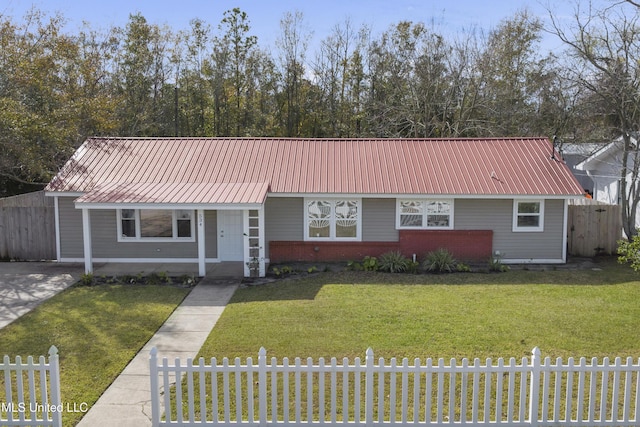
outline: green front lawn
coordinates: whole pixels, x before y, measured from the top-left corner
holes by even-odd
[[[268,285],[242,288],[238,290],[199,354],[205,357],[257,357],[258,349],[264,345],[270,357],[363,357],[366,349],[372,346],[377,357],[463,358],[514,357],[529,355],[534,346],[539,346],[544,357],[640,356],[640,276],[627,267],[606,260],[597,265],[601,270],[513,271],[498,274],[460,273],[445,275],[397,275],[377,273],[326,273],[298,280],[285,280]]]
[[[9,354],[12,361],[20,354],[25,362],[27,356],[47,355],[51,345],[55,345],[59,352],[61,371],[61,396],[64,403],[79,407],[83,402],[91,406],[151,337],[188,293],[188,289],[167,286],[119,285],[105,285],[92,287],[73,287],[53,297],[26,315],[0,330],[0,355]],[[81,419],[82,413],[63,412],[63,422],[65,426],[74,426]],[[0,402],[5,402],[3,378],[0,378]]]

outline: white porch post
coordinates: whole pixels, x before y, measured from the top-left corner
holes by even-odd
[[[89,208],[82,208],[83,230],[84,257],[85,267],[85,273],[88,274],[93,273],[92,256],[91,228],[90,213]]]
[[[258,210],[258,218],[259,228],[258,232],[259,238],[259,252],[260,268],[259,277],[266,277],[265,254],[265,214],[264,204]]]
[[[562,262],[565,263],[567,262],[567,251],[568,229],[568,209],[569,211],[568,203],[568,199],[565,199],[563,206],[564,210],[563,217],[563,228],[562,251]]]
[[[197,209],[197,228],[198,250],[198,266],[199,276],[205,276],[206,274],[205,247],[206,249],[205,240],[205,217],[203,209]]]
[[[54,200],[54,218],[55,228],[56,250],[56,260],[59,262],[61,259],[61,250],[60,231],[60,227],[59,204],[59,197],[55,195]]]
[[[244,255],[244,273],[245,277],[250,277],[256,273],[258,277],[264,277],[266,273],[265,264],[265,249],[264,226],[264,206],[261,206],[256,209],[247,209],[243,211],[243,227],[244,241],[243,245]]]

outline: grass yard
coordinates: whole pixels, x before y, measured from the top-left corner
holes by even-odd
[[[626,356],[640,357],[640,274],[607,259],[600,261],[599,270],[577,270],[537,271],[515,270],[500,274],[464,273],[444,275],[397,275],[377,273],[324,273],[308,278],[280,281],[269,285],[241,288],[236,293],[199,354],[205,357],[257,357],[259,348],[265,346],[268,357],[363,357],[366,349],[372,346],[377,357],[440,358],[527,357],[534,346],[540,347],[543,356],[581,357]]]
[[[92,287],[72,287],[48,300],[31,312],[17,320],[0,331],[0,355],[9,354],[12,360],[19,354],[25,360],[28,355],[39,356],[48,354],[49,346],[54,345],[59,349],[61,372],[61,396],[63,402],[80,405],[83,401],[91,406],[150,338],[188,293],[188,289],[166,286],[148,286],[105,285]],[[74,426],[81,419],[82,413],[64,412],[63,421],[65,426]],[[0,378],[0,401],[4,401],[4,387]]]

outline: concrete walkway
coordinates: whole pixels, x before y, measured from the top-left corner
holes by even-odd
[[[1,262],[0,267],[0,328],[4,327],[33,309],[39,304],[75,283],[82,276],[82,267],[78,264],[63,264],[48,262]]]
[[[155,346],[158,350],[158,358],[167,357],[171,360],[177,356],[184,360],[195,357],[238,286],[240,280],[213,278],[204,278],[190,293],[163,325],[87,413],[77,426],[81,427],[138,427],[151,426],[149,355],[151,348]]]

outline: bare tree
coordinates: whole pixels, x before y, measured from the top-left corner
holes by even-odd
[[[569,47],[570,57],[574,62],[570,68],[573,72],[573,79],[591,95],[588,100],[598,120],[610,130],[612,136],[621,136],[623,149],[620,167],[620,194],[622,209],[623,228],[627,236],[632,240],[638,233],[635,226],[640,193],[638,182],[640,170],[640,155],[636,138],[640,129],[640,25],[639,27],[640,10],[628,7],[623,1],[597,11],[590,3],[584,13],[576,6],[573,23],[565,29],[550,11],[554,33]],[[637,6],[636,2],[626,1],[632,5]]]

